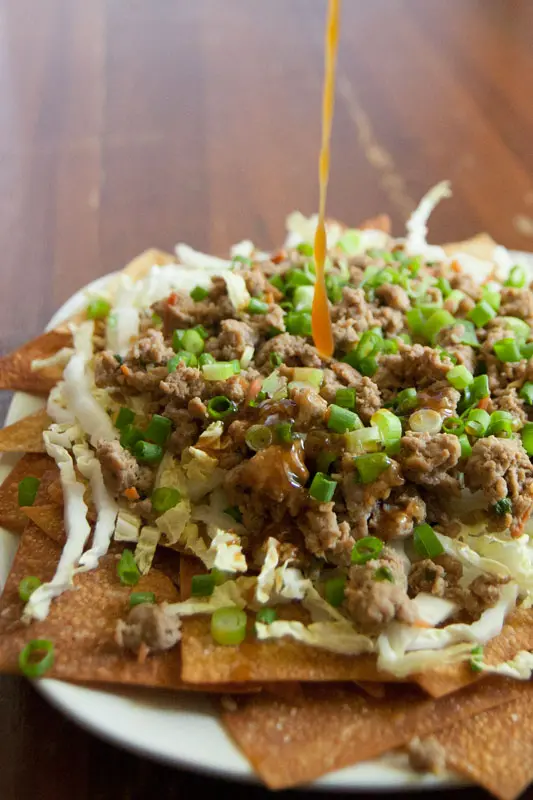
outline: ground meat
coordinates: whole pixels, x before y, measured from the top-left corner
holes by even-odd
[[[349,319],[353,321],[353,328],[360,333],[367,330],[375,324],[372,308],[368,305],[363,289],[356,289],[348,286],[343,288],[343,297],[341,302],[333,307],[331,314],[333,322],[339,322],[340,320]]]
[[[360,337],[360,331],[356,320],[349,318],[344,318],[340,320],[332,323],[332,330],[335,343],[335,349],[342,352],[349,352],[358,341]]]
[[[406,537],[412,534],[414,526],[420,524],[426,517],[426,508],[424,500],[412,489],[401,489],[392,489],[391,494],[387,501],[379,502],[373,511],[369,521],[369,532],[386,541]]]
[[[406,291],[400,286],[393,284],[383,284],[375,290],[376,296],[388,307],[402,311],[407,311],[410,307],[410,301]]]
[[[446,596],[450,599],[456,601],[468,614],[474,620],[478,619],[485,610],[494,606],[500,599],[502,587],[509,582],[509,577],[499,577],[494,575],[484,574],[474,579],[467,588],[457,587],[447,592]]]
[[[436,341],[437,345],[443,348],[456,358],[458,364],[466,366],[469,371],[474,373],[476,368],[476,352],[473,347],[461,343],[465,330],[465,326],[460,324],[450,327],[445,327],[438,333]]]
[[[459,489],[457,478],[449,473],[457,464],[461,456],[461,447],[457,436],[443,433],[434,435],[426,433],[418,433],[410,432],[401,438],[401,450],[397,457],[406,478],[414,483],[427,487],[440,489],[449,493],[456,493]]]
[[[445,380],[436,382],[426,389],[418,392],[418,404],[420,408],[427,408],[441,412],[448,416],[455,414],[461,397],[460,392],[453,387]]]
[[[112,441],[101,440],[97,443],[96,450],[96,456],[100,462],[106,480],[114,492],[121,493],[128,488],[134,487],[139,477],[139,466],[135,458],[116,440]]]
[[[234,309],[227,295],[217,296],[215,301],[211,296],[203,301],[197,302],[192,300],[188,294],[174,293],[169,297],[154,304],[153,309],[163,320],[164,333],[167,337],[174,329],[186,329],[199,324],[209,327],[234,316]]]
[[[168,441],[168,449],[173,453],[180,455],[184,449],[196,443],[201,432],[201,428],[198,422],[191,418],[187,409],[177,408],[171,402],[165,409],[164,415],[172,420],[175,429],[172,433]]]
[[[279,305],[271,304],[266,314],[252,315],[247,317],[249,326],[250,324],[257,335],[263,337],[270,333],[272,329],[281,332],[285,331],[284,311]]]
[[[137,341],[132,347],[129,356],[128,365],[132,359],[140,365],[155,364],[160,365],[164,364],[175,355],[174,350],[165,344],[162,332],[158,330],[152,329],[147,332],[145,336]]]
[[[338,523],[337,516],[333,510],[334,502],[315,504],[303,514],[298,517],[298,525],[304,537],[307,549],[314,555],[345,566],[349,565],[351,553],[355,542],[350,532],[350,525],[346,522]]]
[[[319,426],[322,422],[328,408],[328,404],[317,392],[312,389],[304,388],[295,388],[290,390],[290,398],[296,405],[296,411],[295,424],[298,430],[307,430],[312,427]]]
[[[491,436],[477,440],[465,465],[465,483],[471,491],[481,490],[484,494],[491,506],[504,498],[508,498],[512,504],[512,520],[505,520],[511,524],[511,531],[520,531],[531,512],[533,505],[533,470],[530,460],[518,439],[502,439]],[[497,521],[501,523],[501,517]]]
[[[155,471],[148,466],[139,466],[139,471],[137,480],[135,486],[141,495],[146,495],[150,493],[153,487],[155,478]]]
[[[346,363],[340,362],[333,362],[330,368],[324,369],[324,381],[319,393],[330,403],[334,403],[337,390],[348,386],[356,389],[356,411],[365,423],[369,422],[371,417],[381,406],[381,400],[378,387],[370,378],[361,376],[357,370]]]
[[[209,398],[224,395],[234,402],[238,404],[242,403],[246,397],[249,387],[249,383],[244,373],[234,375],[225,381],[206,381],[204,386],[203,395]]]
[[[255,347],[258,340],[257,332],[248,323],[232,319],[221,321],[221,331],[218,337],[209,339],[206,343],[206,351],[212,354],[217,360],[228,361],[235,359],[241,359],[246,347],[250,346]]]
[[[481,297],[481,288],[478,282],[473,279],[472,276],[466,273],[456,273],[454,272],[449,275],[449,279],[452,289],[458,289],[463,292],[475,301],[477,302]]]
[[[443,598],[446,586],[444,567],[436,564],[431,559],[424,559],[413,563],[408,577],[409,591],[410,596],[414,597],[421,592],[432,594]]]
[[[286,366],[303,366],[320,368],[322,365],[322,360],[314,347],[306,342],[304,338],[285,333],[274,337],[266,342],[259,348],[255,358],[255,363],[258,368],[264,368],[264,371],[267,375],[272,369],[270,362],[270,357],[271,353],[275,353],[279,355]]]
[[[397,461],[392,461],[391,466],[380,475],[377,480],[369,484],[363,484],[356,481],[354,473],[349,471],[344,473],[341,484],[342,491],[353,536],[358,540],[369,534],[369,519],[378,502],[386,501],[389,497],[393,488],[402,486],[404,482]]]
[[[396,619],[400,621],[410,623],[414,622],[417,616],[416,608],[406,591],[407,583],[404,565],[400,557],[391,549],[384,547],[379,559],[372,560],[363,565],[351,566],[345,594],[345,602],[348,613],[360,630],[371,632],[375,631]]]
[[[452,363],[447,357],[442,358],[439,352],[429,347],[416,344],[415,345],[402,347],[400,352],[382,357],[378,370],[373,379],[381,390],[399,390],[407,387],[426,388],[435,382],[445,380],[447,372],[453,367]]]
[[[181,638],[181,622],[178,617],[165,613],[164,607],[150,603],[142,603],[131,609],[126,620],[118,620],[115,636],[116,641],[119,646],[137,653],[142,652],[143,646],[145,651],[162,651],[171,649]]]
[[[189,414],[195,419],[201,420],[207,418],[207,406],[203,402],[200,397],[194,397],[189,401],[187,406]]]
[[[507,287],[501,289],[501,302],[499,312],[499,316],[511,316],[519,318],[529,322],[533,322],[533,293],[528,289],[522,289]]]
[[[384,306],[374,310],[374,324],[382,328],[384,334],[391,336],[401,333],[405,328],[405,318],[402,311]]]
[[[259,296],[270,290],[270,286],[265,275],[264,271],[257,267],[244,271],[243,276],[249,293],[253,296]]]
[[[435,737],[431,736],[424,739],[416,737],[412,739],[408,746],[409,764],[412,769],[418,772],[430,772],[436,774],[440,774],[444,772],[446,767],[446,752],[442,746]]]
[[[165,379],[160,381],[160,388],[163,393],[171,397],[176,407],[183,406],[187,406],[188,402],[194,398],[201,397],[205,394],[205,389],[206,383],[199,369],[187,367],[180,363],[175,371],[167,375]]]
[[[120,365],[112,352],[105,350],[94,357],[94,372],[95,382],[98,387],[103,388],[115,386],[120,372]]]
[[[490,411],[498,410],[507,411],[517,420],[524,424],[529,420],[524,400],[519,397],[518,392],[516,388],[508,388],[504,390],[496,390],[491,398],[491,404]]]

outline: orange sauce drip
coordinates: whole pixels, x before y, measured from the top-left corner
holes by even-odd
[[[325,214],[330,158],[330,141],[334,106],[336,62],[339,33],[340,0],[329,0],[325,45],[325,71],[322,110],[322,138],[319,162],[319,185],[320,191],[319,216],[314,243],[314,253],[316,268],[316,281],[312,312],[312,332],[315,345],[320,354],[324,356],[332,356],[334,349],[334,342],[325,281],[324,269],[327,252],[327,237],[325,225]]]

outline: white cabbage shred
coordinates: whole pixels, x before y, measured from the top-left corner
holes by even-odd
[[[426,239],[428,231],[427,224],[429,217],[434,209],[442,199],[451,197],[451,190],[449,181],[442,181],[427,192],[407,222],[407,235],[405,241],[405,249],[411,255],[421,255],[430,260],[445,259],[445,252],[441,247],[429,245]]]

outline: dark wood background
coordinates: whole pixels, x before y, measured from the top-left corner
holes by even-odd
[[[38,333],[60,303],[87,281],[118,267],[148,245],[170,248],[179,240],[223,255],[234,241],[247,236],[266,248],[283,240],[285,215],[296,207],[309,214],[316,209],[324,0],[0,0],[0,348],[3,353]],[[352,223],[382,210],[390,214],[398,234],[418,198],[430,185],[446,177],[453,181],[454,199],[442,204],[431,223],[432,240],[455,240],[485,229],[509,248],[533,249],[533,2],[522,0],[344,0],[328,213]],[[261,796],[263,792],[158,766],[105,745],[61,718],[22,679],[0,678],[0,797],[63,800],[90,798],[175,798],[198,792],[236,797]]]

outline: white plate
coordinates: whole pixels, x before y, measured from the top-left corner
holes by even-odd
[[[56,708],[82,726],[114,744],[165,763],[239,780],[257,781],[249,765],[225,733],[206,696],[150,690],[118,689],[112,692],[77,686],[50,679],[35,682],[36,687]],[[310,788],[321,790],[360,791],[365,790],[384,791],[465,785],[452,775],[440,778],[412,773],[404,755],[395,754],[333,773],[313,783]],[[0,586],[4,585],[19,539],[0,527]],[[16,393],[6,419],[7,425],[43,406],[41,401],[24,393]],[[85,290],[80,290],[54,315],[49,327],[53,327],[76,312],[83,304]],[[0,459],[0,481],[9,473],[18,458],[9,455]],[[108,276],[96,281],[86,288],[99,289]]]

